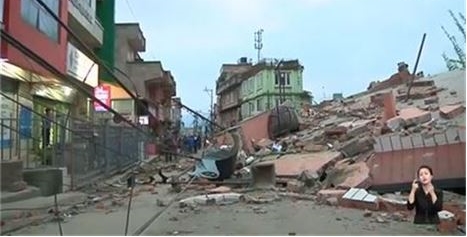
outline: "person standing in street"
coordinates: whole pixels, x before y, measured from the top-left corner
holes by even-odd
[[[52,112],[50,108],[46,108],[45,111],[45,117],[43,117],[42,126],[42,144],[43,148],[47,148],[50,144],[50,138],[52,119]]]

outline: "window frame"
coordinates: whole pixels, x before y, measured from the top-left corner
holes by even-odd
[[[20,0],[20,14],[23,21],[30,25],[43,34],[55,42],[60,43],[60,36],[61,28],[59,22],[54,19],[47,11],[34,0]],[[45,0],[44,2],[54,13],[56,15],[60,17],[61,9],[61,4],[62,4],[60,0]],[[48,27],[52,26],[56,28],[51,31]],[[49,23],[53,22],[53,24]]]

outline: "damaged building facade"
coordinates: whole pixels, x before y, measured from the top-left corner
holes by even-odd
[[[254,65],[247,63],[246,58],[241,58],[238,64],[224,64],[221,69],[221,74],[216,82],[216,92],[218,96],[217,110],[218,116],[218,121],[225,127],[229,127],[237,124],[241,121],[255,115],[269,110],[286,101],[288,101],[289,106],[298,111],[304,103],[311,104],[312,98],[310,93],[303,90],[303,72],[304,68],[298,60],[289,60],[281,61],[274,59],[264,59]]]

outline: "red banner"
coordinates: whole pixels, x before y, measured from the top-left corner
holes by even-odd
[[[94,88],[94,97],[95,97],[99,100],[105,104],[110,107],[111,105],[111,87],[107,85],[101,85]],[[96,111],[107,111],[107,109],[106,109],[97,102],[95,100],[94,105],[95,112]]]

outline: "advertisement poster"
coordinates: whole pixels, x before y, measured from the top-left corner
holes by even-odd
[[[102,85],[94,88],[94,96],[99,100],[105,104],[110,107],[111,105],[111,88],[110,86]],[[108,110],[106,109],[97,102],[94,102],[94,107],[95,111],[102,112],[104,112]]]
[[[30,108],[25,107],[21,107],[20,110],[19,117],[20,135],[20,139],[27,139],[32,138],[32,113]]]

